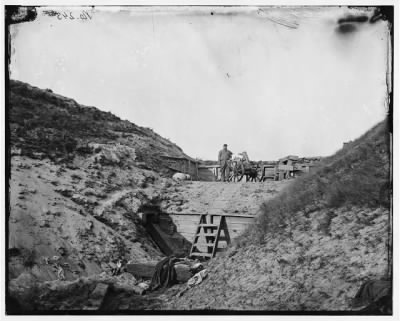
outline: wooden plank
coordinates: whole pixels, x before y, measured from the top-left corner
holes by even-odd
[[[192,222],[178,221],[180,222],[174,222],[174,224],[177,228],[178,229],[180,228],[188,230],[194,230],[196,226],[197,228],[198,223]],[[227,219],[226,221],[228,225],[249,225],[254,223],[256,221],[253,219],[244,219],[246,220],[238,219]]]
[[[195,236],[197,232],[197,228],[199,223],[200,214],[193,214],[177,213],[175,214],[170,214],[170,217],[174,223],[179,234],[190,242],[193,242]],[[251,215],[226,215],[221,214],[225,217],[229,234],[230,234],[231,239],[238,237],[248,226],[254,222],[255,216]],[[214,216],[217,224],[218,220],[218,214],[209,214]],[[210,236],[215,236],[215,233],[206,233]],[[200,235],[204,237],[205,233],[202,231]]]
[[[235,217],[225,216],[227,222],[248,223],[250,223],[254,221],[255,217]]]
[[[227,224],[236,225],[249,225],[254,223],[254,219],[248,219],[244,220],[238,219],[227,219]],[[198,223],[192,222],[178,221],[180,222],[174,222],[174,225],[178,228],[191,229],[195,227],[197,227]]]
[[[197,224],[175,224],[175,225],[177,229],[181,229],[185,231],[186,232],[192,231],[195,232],[196,230]]]
[[[208,213],[208,215],[220,216],[231,217],[238,217],[253,218],[256,216],[251,214],[233,213]],[[171,217],[180,217],[184,216],[191,217],[197,217],[200,215],[204,215],[205,213],[204,214],[200,213],[190,213],[178,212],[175,212],[171,213],[166,213],[166,215],[168,215]]]
[[[239,230],[241,231],[229,231],[230,237],[231,240],[235,239],[240,236],[243,232],[243,230]],[[181,234],[187,241],[192,242],[194,242],[193,241],[195,234],[193,233],[194,234],[187,235],[183,235]]]
[[[185,238],[188,242],[193,242],[194,237],[195,235],[194,233],[190,234],[191,233],[180,233],[181,236]]]
[[[233,227],[233,228],[228,226],[228,230],[229,234],[235,233],[233,234],[239,234],[246,230],[247,226],[243,226]],[[181,231],[178,230],[177,232],[182,236],[186,238],[188,241],[192,242],[194,237],[196,233],[195,231],[191,232]],[[206,236],[204,235],[211,236],[215,236],[215,234],[205,234],[203,233],[198,235],[200,235]]]
[[[220,220],[217,231],[217,235],[212,248],[212,257],[214,257],[216,252],[216,250],[218,246],[218,240],[220,235],[221,229],[221,225],[222,225],[224,221],[225,223],[225,218],[221,217]]]
[[[228,222],[228,231],[231,230],[243,230],[252,225],[253,224],[229,224]]]
[[[201,232],[199,235],[203,236],[214,237],[218,234],[215,232]]]
[[[192,255],[190,256],[205,257],[212,257],[212,253],[206,253],[194,252],[190,254]]]
[[[180,233],[196,233],[196,226],[194,225],[192,226],[177,226],[177,231]]]
[[[178,222],[174,225],[178,228],[182,228],[187,230],[189,229],[193,229],[198,226],[196,225],[199,223],[189,222],[190,223],[186,222],[179,222],[178,224]]]
[[[178,221],[175,225],[177,229],[181,228],[187,231],[196,230],[194,229],[198,226],[197,223],[192,223],[182,222],[178,223]],[[254,223],[253,219],[252,221],[243,221],[231,220],[227,220],[227,224],[234,226],[245,226],[253,224]],[[206,228],[208,227],[206,226],[205,226]],[[214,227],[209,227],[212,228]]]
[[[184,221],[178,221],[173,223],[177,226],[180,226],[188,228],[192,226],[196,226],[197,228],[198,222]]]
[[[197,248],[197,246],[206,247],[213,247],[214,245],[214,243],[198,242],[194,244]]]
[[[229,223],[234,224],[252,224],[255,220],[255,218],[240,218],[230,217],[226,217],[226,221]]]
[[[228,227],[228,231],[233,230],[244,230],[250,226],[252,225],[250,224],[229,224]]]
[[[293,171],[293,167],[294,166],[290,165],[279,164],[278,166],[278,170],[291,171]]]
[[[179,222],[175,223],[174,221],[174,223],[177,228],[182,228],[187,230],[185,231],[193,230],[197,227],[198,223],[190,222]]]
[[[207,224],[199,224],[199,227],[212,228],[218,228],[218,225],[216,224],[211,224],[205,223]]]
[[[220,165],[200,165],[199,168],[200,169],[216,168],[220,168]]]
[[[154,224],[147,224],[146,229],[146,230],[150,235],[155,242],[165,255],[172,255],[173,251],[173,247],[167,240],[166,236],[168,236],[162,231],[160,227]]]
[[[176,221],[177,223],[184,222],[189,222],[198,224],[199,216],[200,215],[198,215],[191,217],[180,216],[170,215],[170,219],[175,223]]]
[[[197,216],[196,219],[190,218],[180,217],[180,218],[175,217],[171,217],[172,221],[177,224],[198,224],[199,216]]]
[[[194,225],[189,225],[191,226],[185,225],[176,225],[177,231],[181,233],[181,232],[188,233],[195,233],[197,232],[196,227],[198,226]],[[252,225],[252,223],[227,223],[228,225],[228,230],[233,229],[243,229],[247,227]],[[216,229],[214,228],[208,228],[211,229]]]
[[[238,224],[230,224],[228,227],[228,231],[239,230],[244,230],[248,227],[252,225],[248,224],[249,225]]]

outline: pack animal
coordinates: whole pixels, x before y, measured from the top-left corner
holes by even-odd
[[[246,181],[256,182],[257,181],[258,173],[258,169],[254,168],[245,168],[244,171],[243,175],[246,176]]]
[[[255,168],[251,164],[250,160],[248,156],[247,152],[241,152],[243,153],[234,154],[231,161],[231,173],[230,181],[236,181],[240,182],[245,175],[247,181],[256,182],[258,179],[259,165]]]

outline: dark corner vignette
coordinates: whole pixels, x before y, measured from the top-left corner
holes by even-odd
[[[8,276],[9,268],[8,264],[9,258],[8,247],[9,249],[9,234],[8,225],[10,214],[10,189],[11,161],[10,131],[9,114],[9,84],[10,78],[9,67],[11,60],[11,44],[12,40],[9,28],[11,24],[15,24],[34,21],[37,16],[37,12],[35,6],[27,6],[7,5],[4,7],[5,11],[5,73],[4,77],[5,83],[5,147],[5,194],[5,243],[5,272],[6,306],[6,314],[13,315],[22,314],[24,313],[16,300],[10,297],[8,288],[9,280]]]

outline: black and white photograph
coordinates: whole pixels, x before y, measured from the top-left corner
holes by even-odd
[[[2,316],[75,315],[222,315],[399,316],[395,298],[398,279],[394,247],[398,250],[398,208],[393,192],[398,123],[394,120],[398,95],[394,90],[397,73],[395,62],[398,5],[358,4],[353,5],[255,4],[139,4],[123,4],[4,5],[5,36],[4,137],[4,249],[2,279],[5,310]]]

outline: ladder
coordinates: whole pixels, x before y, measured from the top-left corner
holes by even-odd
[[[200,220],[195,233],[189,257],[190,256],[193,256],[209,258],[213,258],[215,256],[218,246],[218,241],[223,240],[229,244],[230,240],[229,235],[227,228],[225,216],[223,215],[200,214]],[[205,248],[207,252],[203,252],[199,250],[199,246]],[[220,235],[222,229],[224,231],[224,235],[223,239]],[[219,218],[219,222],[215,222],[214,218]]]

